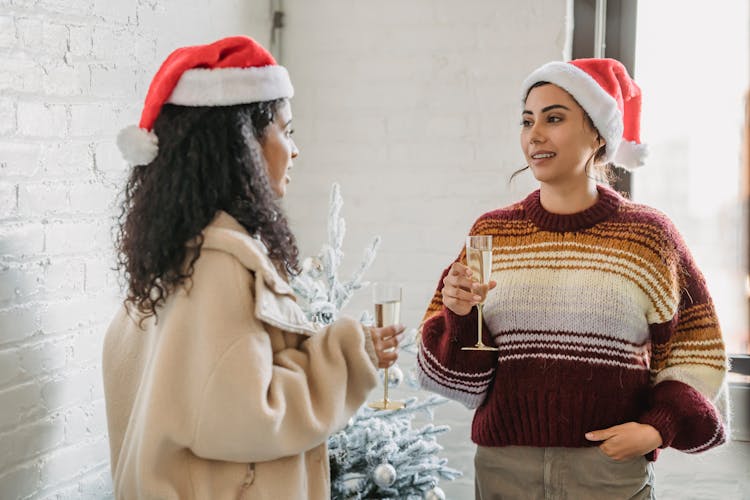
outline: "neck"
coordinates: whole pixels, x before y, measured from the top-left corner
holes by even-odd
[[[580,212],[589,208],[597,202],[598,194],[595,181],[587,177],[585,182],[580,182],[568,185],[556,185],[541,183],[540,190],[540,202],[543,208],[551,213],[562,214],[571,214]]]

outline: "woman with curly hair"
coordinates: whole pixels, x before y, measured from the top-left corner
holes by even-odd
[[[127,298],[107,331],[102,358],[114,488],[117,498],[202,499],[247,498],[257,499],[328,498],[330,490],[326,438],[344,425],[376,384],[376,369],[393,363],[403,327],[367,328],[346,317],[321,330],[308,322],[296,302],[287,278],[299,271],[297,246],[277,201],[285,194],[293,159],[299,154],[292,137],[290,103],[293,90],[287,73],[264,48],[248,37],[229,37],[208,45],[179,48],[166,59],[151,83],[139,126],[124,130],[117,139],[122,152],[134,166],[126,187],[118,234],[119,267],[127,282]]]

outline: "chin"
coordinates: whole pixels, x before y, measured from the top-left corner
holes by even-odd
[[[532,169],[532,174],[537,181],[540,182],[550,182],[555,180],[555,176],[547,172],[542,172],[536,171]]]

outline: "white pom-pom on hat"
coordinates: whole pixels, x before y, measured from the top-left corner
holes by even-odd
[[[148,131],[141,128],[136,125],[131,125],[121,130],[117,137],[117,145],[122,154],[123,158],[131,165],[146,165],[152,162],[158,154],[158,138],[152,131]]]
[[[645,159],[648,155],[648,148],[647,144],[639,144],[632,141],[623,140],[620,144],[614,158],[613,163],[631,171],[644,165]]]

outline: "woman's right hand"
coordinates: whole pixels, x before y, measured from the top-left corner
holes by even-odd
[[[447,275],[443,280],[442,297],[442,301],[446,308],[447,308],[457,315],[462,316],[468,315],[473,306],[483,301],[489,291],[496,287],[496,281],[491,281],[487,284],[481,284],[472,279],[472,272],[470,268],[456,261],[451,267]]]
[[[378,358],[378,368],[387,368],[394,364],[398,356],[397,348],[399,344],[403,339],[403,333],[406,328],[402,325],[393,325],[385,327],[370,327],[369,330],[373,343],[376,354]]]

